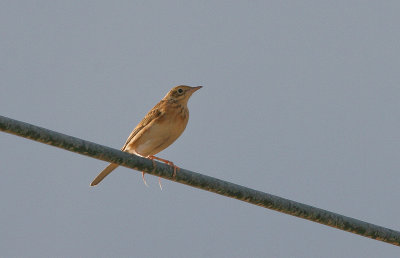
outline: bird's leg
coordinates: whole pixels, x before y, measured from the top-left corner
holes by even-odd
[[[180,168],[177,166],[172,162],[168,160],[163,159],[155,156],[149,156],[149,158],[153,160],[154,159],[161,161],[173,167],[174,168],[173,177],[175,180],[176,176],[177,170],[178,172]]]

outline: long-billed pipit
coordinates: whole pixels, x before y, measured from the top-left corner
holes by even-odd
[[[201,86],[193,87],[182,85],[172,88],[160,102],[152,108],[138,125],[137,125],[129,136],[121,150],[130,153],[145,157],[151,159],[156,159],[164,162],[174,167],[174,176],[178,168],[170,161],[156,157],[154,155],[165,149],[175,141],[183,132],[188,122],[189,116],[189,111],[187,105],[188,100],[193,93],[203,87]],[[111,163],[95,178],[90,186],[94,186],[98,184],[110,173],[120,165]],[[147,185],[144,176],[144,172],[141,173],[145,184]]]

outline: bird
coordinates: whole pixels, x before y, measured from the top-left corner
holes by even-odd
[[[193,87],[185,85],[180,85],[172,88],[159,103],[153,107],[133,130],[127,139],[121,150],[122,151],[148,158],[152,160],[156,159],[168,164],[174,168],[174,177],[178,168],[172,161],[156,157],[155,155],[171,145],[184,131],[188,122],[189,116],[189,111],[187,105],[189,99],[193,93],[204,86],[199,86]],[[90,185],[93,186],[97,185],[108,175],[120,165],[111,163],[101,172],[97,176]],[[142,172],[142,177],[145,184],[147,186],[144,176],[144,172]],[[160,189],[162,189],[161,183],[159,178]]]

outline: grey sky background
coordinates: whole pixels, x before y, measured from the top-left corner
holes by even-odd
[[[400,96],[400,2],[394,1],[0,1],[0,110],[3,115],[119,149],[133,128],[154,105],[176,84],[205,85],[189,101],[191,118],[185,132],[174,144],[159,155],[185,168],[273,194],[394,229],[400,230],[400,134],[399,100]],[[97,188],[88,185],[107,163],[0,132],[1,179],[0,184],[0,256],[5,257],[337,257],[394,257],[400,254],[399,248],[394,246],[164,180],[164,191],[159,190],[156,177],[147,176],[149,188],[145,187],[138,172],[120,167]]]

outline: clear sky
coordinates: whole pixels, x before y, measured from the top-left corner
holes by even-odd
[[[393,229],[400,230],[400,133],[400,1],[87,1],[0,1],[0,114],[119,149],[136,124],[174,85],[204,85],[189,101],[190,120],[185,132],[173,145],[158,155],[184,168]],[[155,177],[147,176],[148,188],[143,183],[139,172],[120,167],[96,187],[89,187],[89,183],[107,163],[0,132],[0,208],[0,256],[5,257],[361,257],[394,257],[400,255],[400,249],[394,246],[165,180],[161,192]]]

